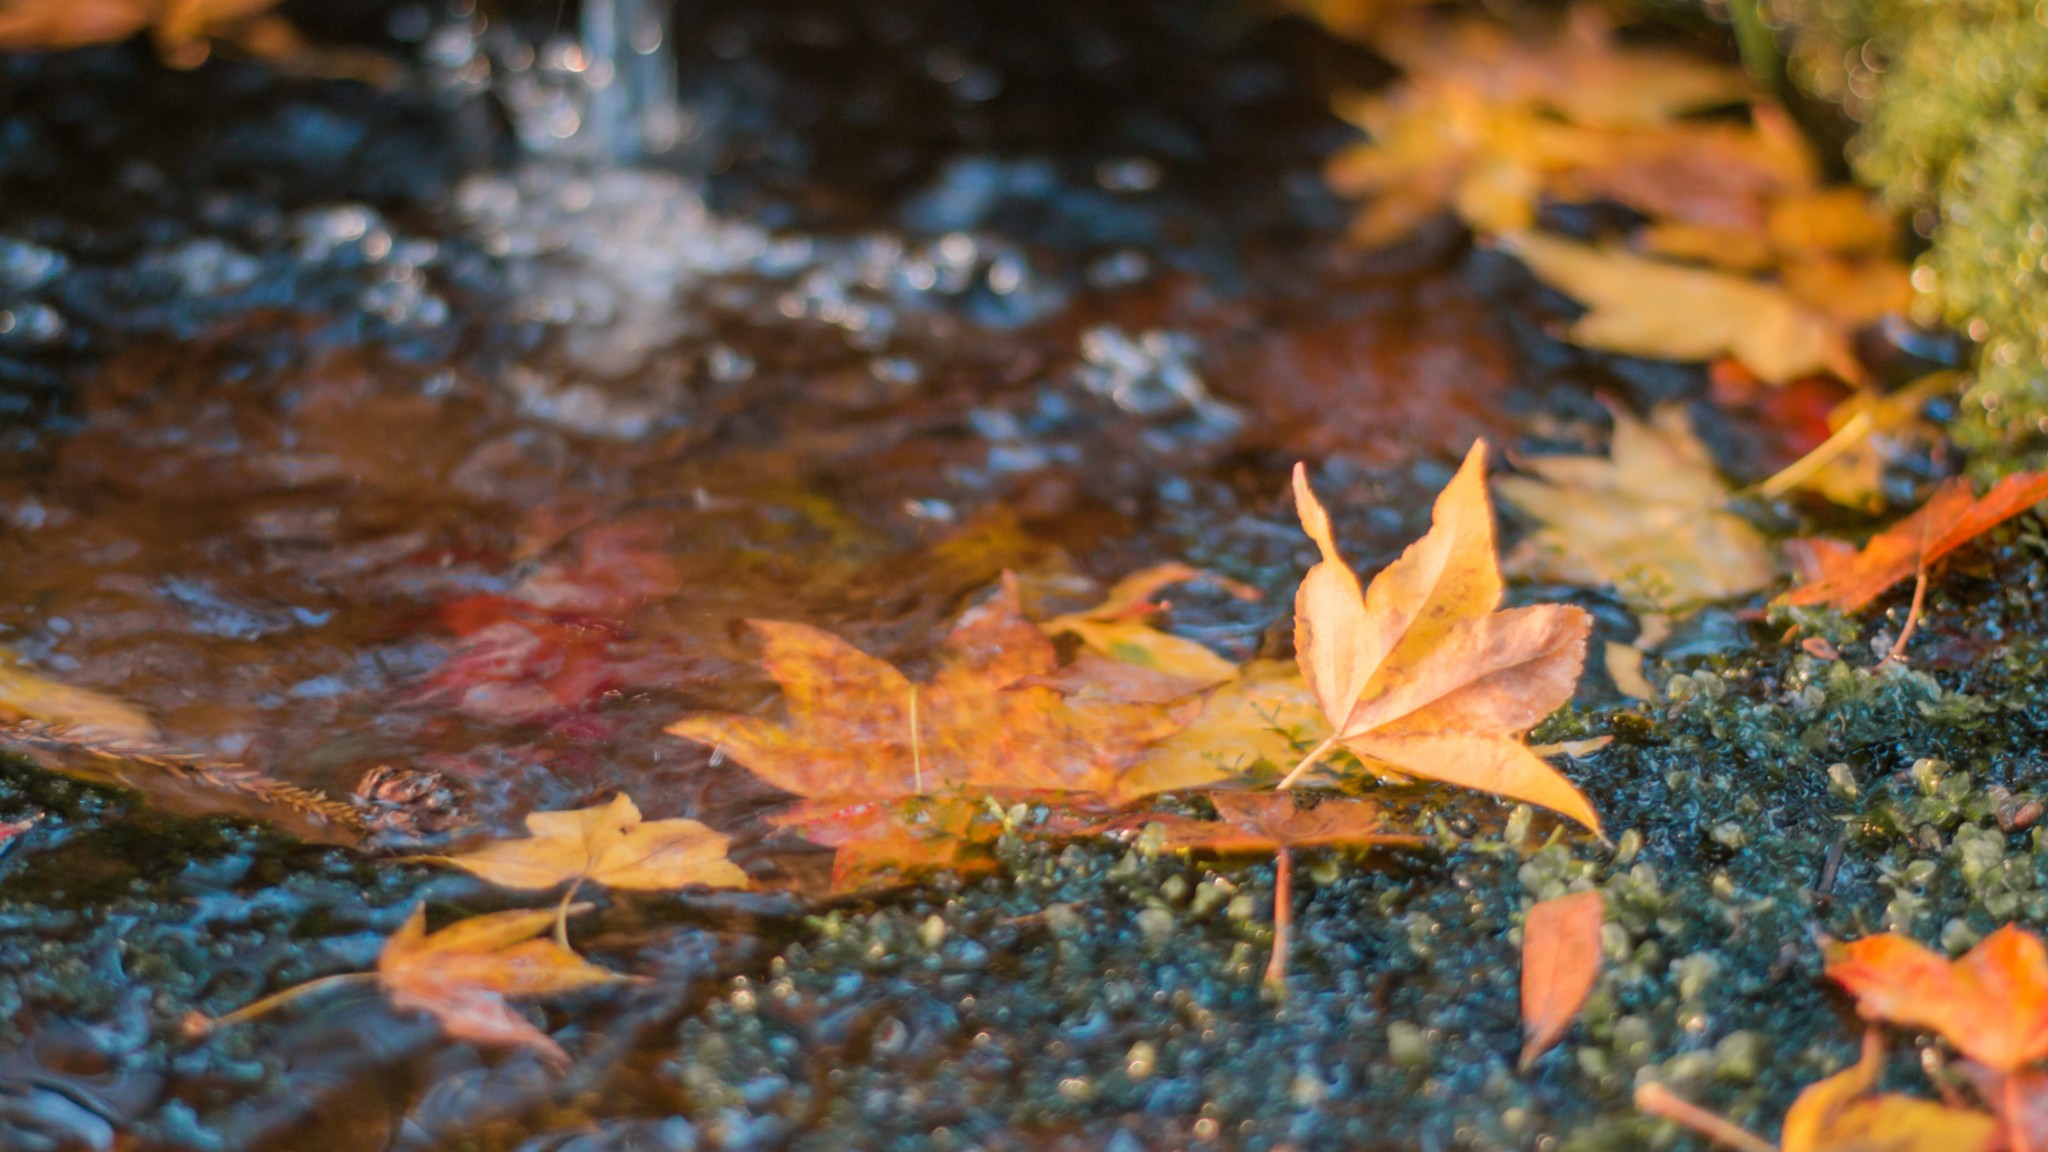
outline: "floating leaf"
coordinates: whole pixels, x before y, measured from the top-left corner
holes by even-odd
[[[1604,905],[1600,892],[1595,889],[1537,903],[1528,914],[1523,927],[1521,983],[1521,1007],[1525,1040],[1518,1063],[1525,1070],[1564,1035],[1592,990],[1600,965]]]
[[[1730,354],[1766,382],[1781,383],[1806,374],[1830,371],[1850,381],[1862,375],[1849,349],[1843,324],[1799,301],[1782,287],[1708,269],[1687,267],[1650,259],[1616,249],[1599,248],[1537,232],[1522,232],[1503,238],[1503,246],[1523,260],[1540,279],[1585,305],[1590,310],[1571,325],[1567,335],[1576,344],[1623,354],[1681,361],[1703,361]]]
[[[160,737],[156,725],[143,711],[113,697],[46,678],[33,672],[11,652],[0,647],[0,723],[30,721],[94,737],[152,743]]]
[[[570,882],[592,881],[609,887],[638,890],[670,890],[693,885],[721,888],[745,888],[748,876],[726,858],[728,838],[696,820],[674,819],[645,822],[631,798],[622,793],[608,803],[573,811],[537,812],[527,816],[528,839],[496,841],[470,853],[429,859],[464,869],[492,883],[520,889],[544,889]]]
[[[1206,694],[1193,720],[1180,730],[1146,749],[1137,763],[1124,777],[1125,792],[1134,795],[1199,788],[1229,781],[1248,783],[1276,780],[1329,734],[1329,727],[1295,662],[1257,659],[1241,666],[1236,677]]]
[[[2012,1072],[2048,1056],[2048,950],[2036,934],[2009,924],[1981,940],[1961,958],[1953,962],[1906,937],[1892,933],[1829,947],[1826,973],[1854,996],[1863,1017],[1937,1031],[1968,1058],[2002,1073]]]
[[[1955,478],[1942,485],[1922,508],[1872,538],[1860,551],[1830,540],[1807,540],[1798,552],[1806,580],[1779,598],[1779,603],[1796,606],[1826,605],[1844,613],[1857,611],[1900,582],[1928,568],[1983,533],[2048,499],[2048,472],[2026,472],[2005,477],[1981,497],[1975,497],[1967,478]]]
[[[1521,463],[1534,477],[1501,477],[1494,482],[1502,496],[1541,524],[1508,559],[1511,572],[1590,587],[1613,586],[1636,605],[1657,610],[1673,610],[1751,593],[1767,586],[1777,573],[1765,539],[1743,519],[1726,510],[1731,494],[1681,408],[1670,405],[1656,410],[1647,424],[1616,408],[1609,458],[1574,456],[1533,457]]]
[[[1281,782],[1287,788],[1332,749],[1340,746],[1371,767],[1473,788],[1554,809],[1598,832],[1598,818],[1581,793],[1520,741],[1527,729],[1569,700],[1583,661],[1591,619],[1576,607],[1541,605],[1496,612],[1503,590],[1495,551],[1493,517],[1485,481],[1485,445],[1478,442],[1435,504],[1431,530],[1363,588],[1338,551],[1328,515],[1309,487],[1305,468],[1297,464],[1293,485],[1300,519],[1323,557],[1306,575],[1296,597],[1296,651],[1304,678],[1333,732]]]

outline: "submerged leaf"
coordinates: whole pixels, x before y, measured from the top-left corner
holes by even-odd
[[[1730,354],[1766,382],[1780,383],[1811,373],[1832,372],[1851,381],[1862,375],[1849,349],[1844,323],[1809,307],[1782,287],[1708,269],[1687,267],[1531,231],[1504,238],[1503,246],[1523,260],[1540,279],[1584,304],[1589,311],[1570,326],[1569,339],[1584,346],[1630,355],[1682,361],[1703,361]]]
[[[608,887],[641,890],[669,890],[697,884],[720,888],[745,888],[748,876],[725,857],[729,838],[692,819],[673,819],[644,822],[635,803],[623,792],[608,803],[573,811],[532,813],[525,819],[530,838],[498,841],[468,854],[428,858],[464,869],[492,883],[514,888],[543,889],[572,881],[590,880]]]
[[[1582,794],[1521,742],[1522,733],[1570,699],[1583,662],[1591,618],[1577,608],[1550,604],[1496,612],[1503,590],[1494,543],[1493,513],[1485,484],[1485,445],[1479,442],[1436,502],[1431,530],[1363,588],[1338,551],[1327,513],[1308,485],[1305,468],[1297,464],[1294,487],[1299,516],[1323,557],[1305,576],[1296,598],[1296,654],[1307,684],[1333,733],[1281,783],[1286,788],[1332,747],[1340,746],[1371,767],[1481,790],[1554,809],[1599,832],[1598,818]]]
[[[1145,814],[1129,822],[1157,823],[1163,831],[1165,847],[1228,854],[1275,852],[1282,849],[1320,847],[1356,847],[1380,844],[1421,844],[1422,837],[1388,832],[1379,806],[1366,799],[1329,799],[1305,808],[1289,793],[1215,793],[1208,796],[1220,818],[1213,821],[1172,814]]]
[[[1742,595],[1765,588],[1777,574],[1771,552],[1761,534],[1726,508],[1731,494],[1680,407],[1668,406],[1655,411],[1647,424],[1616,408],[1609,457],[1554,456],[1529,458],[1522,465],[1536,477],[1503,477],[1494,481],[1502,496],[1541,524],[1508,559],[1511,570],[1538,578],[1592,587],[1614,586],[1632,603],[1664,612]]]

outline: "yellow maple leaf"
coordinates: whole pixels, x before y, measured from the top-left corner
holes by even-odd
[[[1747,594],[1765,588],[1777,575],[1772,553],[1761,534],[1727,508],[1731,494],[1680,407],[1667,406],[1654,411],[1648,424],[1616,408],[1609,457],[1569,456],[1534,457],[1522,462],[1531,477],[1499,477],[1494,483],[1504,498],[1540,524],[1509,558],[1510,570],[1530,577],[1586,586],[1612,586],[1641,608],[1668,611]]]
[[[1494,543],[1493,513],[1485,482],[1485,444],[1480,442],[1436,501],[1431,530],[1363,588],[1338,551],[1328,514],[1309,487],[1303,466],[1295,468],[1294,492],[1302,525],[1322,554],[1297,591],[1295,644],[1302,675],[1332,731],[1282,782],[1283,789],[1297,783],[1332,749],[1341,747],[1372,768],[1459,785],[1550,808],[1599,832],[1598,816],[1578,789],[1522,744],[1522,733],[1569,700],[1577,681],[1591,624],[1588,614],[1572,606],[1542,605],[1497,611],[1503,590]]]
[[[621,793],[608,803],[577,810],[533,813],[525,817],[529,838],[496,841],[469,853],[424,858],[458,867],[497,885],[523,889],[547,889],[566,883],[594,882],[612,888],[658,891],[698,884],[720,888],[747,888],[748,876],[726,857],[729,839],[700,822],[683,818],[646,822],[630,797]]]
[[[538,938],[557,917],[553,910],[518,910],[471,917],[429,935],[422,904],[385,943],[373,973],[350,973],[321,978],[266,997],[216,1020],[194,1015],[186,1020],[187,1031],[200,1034],[261,1016],[305,996],[332,987],[375,980],[397,1008],[423,1011],[435,1017],[449,1037],[481,1044],[529,1047],[559,1066],[570,1062],[562,1047],[512,1008],[507,998],[558,994],[632,979],[587,962],[560,943]],[[572,913],[588,908],[579,904],[567,910]]]
[[[1541,280],[1585,305],[1589,311],[1570,326],[1567,335],[1574,343],[1621,354],[1682,361],[1703,361],[1729,354],[1766,382],[1778,383],[1826,370],[1853,382],[1862,374],[1850,352],[1844,322],[1809,307],[1782,287],[1710,269],[1681,266],[1614,249],[1600,248],[1537,232],[1523,232],[1503,237],[1503,246],[1521,259]]]

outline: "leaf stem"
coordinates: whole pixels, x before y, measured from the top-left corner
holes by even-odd
[[[1274,933],[1271,957],[1264,978],[1265,983],[1281,997],[1286,996],[1288,967],[1291,945],[1293,857],[1289,848],[1283,844],[1277,849],[1276,858],[1273,923]]]
[[[1905,662],[1907,645],[1916,630],[1922,615],[1929,579],[1928,565],[1924,561],[1917,567],[1915,589],[1908,616],[1900,634],[1885,657],[1879,666],[1896,662]]]
[[[1779,1152],[1775,1146],[1743,1128],[1676,1095],[1660,1084],[1652,1082],[1637,1087],[1633,1101],[1640,1111],[1679,1124],[1710,1140],[1741,1152]]]
[[[911,747],[913,755],[914,792],[921,796],[924,792],[922,780],[921,739],[919,719],[919,685],[913,683],[910,688],[909,709],[909,720],[911,731]]]
[[[1293,787],[1301,777],[1337,744],[1338,739],[1334,734],[1318,745],[1279,782],[1276,788],[1284,790]]]
[[[574,952],[569,942],[567,932],[567,919],[571,909],[571,904],[586,877],[579,874],[565,893],[558,906],[554,930],[554,939],[559,946],[566,951]]]
[[[331,975],[294,986],[261,998],[223,1016],[211,1019],[210,1026],[215,1029],[244,1022],[259,1017],[315,992],[338,986],[376,980],[374,971]]]

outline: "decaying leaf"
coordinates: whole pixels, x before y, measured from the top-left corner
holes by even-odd
[[[1494,482],[1501,495],[1541,525],[1509,556],[1508,569],[1526,576],[1587,586],[1613,586],[1637,606],[1666,612],[1747,594],[1765,588],[1777,575],[1771,551],[1761,534],[1727,508],[1731,493],[1680,406],[1658,408],[1646,423],[1617,407],[1608,458],[1568,456],[1531,457],[1521,463],[1534,477],[1500,477]]]
[[[1422,837],[1388,832],[1379,806],[1365,799],[1326,799],[1309,807],[1300,804],[1295,796],[1281,792],[1247,793],[1216,792],[1207,796],[1219,815],[1217,820],[1203,820],[1181,815],[1150,813],[1136,819],[1161,825],[1165,847],[1228,854],[1259,853],[1311,847],[1360,847],[1381,844],[1422,844]]]
[[[2038,936],[2016,925],[2007,925],[1981,940],[1960,959],[1951,961],[1905,936],[1891,933],[1828,947],[1826,974],[1852,993],[1864,1018],[1929,1029],[1943,1036],[1969,1059],[2003,1073],[2011,1073],[2048,1056],[2048,950]]]
[[[1300,757],[1325,739],[1330,729],[1295,662],[1257,659],[1239,667],[1237,676],[1207,694],[1191,723],[1147,749],[1123,780],[1126,793],[1134,795],[1199,788],[1231,781],[1243,784],[1276,782]]]
[[[1950,479],[1918,510],[1870,539],[1860,551],[1833,540],[1805,540],[1795,553],[1805,581],[1778,599],[1780,603],[1796,606],[1826,605],[1842,612],[1856,612],[1894,586],[1927,569],[1978,536],[2048,499],[2048,472],[2026,472],[2005,477],[1981,497],[1976,497],[1967,478]]]
[[[1530,911],[1523,926],[1521,1008],[1525,1040],[1518,1062],[1524,1071],[1563,1036],[1591,992],[1600,967],[1604,903],[1599,890],[1593,889],[1537,903]]]
[[[1893,1094],[1868,1095],[1882,1073],[1883,1046],[1874,1033],[1865,1034],[1860,1060],[1848,1069],[1806,1087],[1788,1111],[1777,1146],[1673,1094],[1661,1084],[1647,1082],[1636,1090],[1635,1101],[1640,1110],[1678,1123],[1719,1144],[1743,1152],[1988,1152],[1997,1136],[1994,1118],[1979,1112]]]
[[[426,933],[424,905],[417,907],[380,952],[375,971],[328,977],[291,988],[215,1020],[189,1019],[188,1028],[198,1033],[256,1018],[303,996],[340,984],[376,980],[396,1008],[423,1011],[435,1017],[449,1037],[481,1044],[528,1047],[560,1066],[570,1063],[567,1054],[556,1042],[513,1009],[508,998],[554,995],[629,979],[589,963],[555,941],[538,938],[557,919],[555,910],[501,912],[468,918],[432,934]],[[574,905],[567,912],[585,911],[588,905]]]
[[[1550,808],[1599,831],[1598,818],[1582,794],[1520,741],[1527,729],[1570,699],[1584,658],[1591,619],[1578,608],[1548,604],[1496,612],[1503,590],[1495,548],[1493,514],[1485,482],[1486,450],[1479,442],[1435,503],[1431,530],[1363,588],[1338,551],[1328,514],[1309,487],[1305,468],[1296,465],[1294,488],[1299,516],[1322,556],[1302,581],[1296,600],[1296,650],[1303,677],[1333,730],[1280,784],[1284,788],[1297,782],[1330,751],[1340,746],[1373,768],[1459,785]]]
[[[1568,335],[1577,344],[1622,354],[1681,361],[1702,361],[1729,354],[1766,382],[1781,383],[1811,373],[1831,372],[1846,380],[1860,380],[1862,372],[1850,351],[1843,322],[1807,306],[1782,287],[1710,269],[1687,267],[1531,231],[1503,237],[1503,246],[1523,260],[1539,278],[1585,305],[1590,310],[1571,325]]]
[[[623,792],[608,803],[574,811],[538,812],[527,815],[528,839],[496,841],[470,853],[428,859],[459,867],[492,883],[512,888],[545,889],[571,882],[591,881],[608,887],[637,890],[670,890],[693,885],[721,888],[745,888],[749,878],[726,857],[728,838],[696,820],[674,819],[645,822],[633,800]]]

